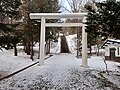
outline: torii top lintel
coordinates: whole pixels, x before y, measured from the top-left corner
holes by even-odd
[[[84,16],[88,14],[86,13],[30,13],[30,18],[33,19],[41,19],[43,17],[46,19],[59,19],[63,18],[70,19],[71,18],[76,19],[80,19],[84,17]]]

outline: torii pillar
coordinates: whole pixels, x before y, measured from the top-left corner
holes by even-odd
[[[86,25],[84,24],[86,21],[86,17],[83,17],[83,21],[82,32],[82,65],[80,66],[88,68],[86,67],[88,67],[87,56],[87,33],[85,31],[86,26],[85,28]]]
[[[40,67],[42,65],[44,65],[45,51],[45,18],[43,16],[41,19],[41,31],[39,39],[40,37],[40,59],[39,63]]]

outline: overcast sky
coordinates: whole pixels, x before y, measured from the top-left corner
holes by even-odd
[[[70,10],[70,7],[67,1],[68,0],[59,0],[61,6],[63,6],[68,9]],[[70,11],[68,11],[63,8],[59,11],[62,11],[64,13],[68,13]],[[94,0],[97,1],[106,1],[104,0]],[[87,0],[84,0],[85,3]],[[116,0],[119,1],[120,1],[120,0]]]
[[[68,3],[67,0],[59,0],[61,6],[65,7],[60,10],[65,13],[67,12],[68,13],[69,11],[67,10],[66,9],[69,9],[70,10],[70,7]],[[83,0],[83,3],[86,3],[88,0]],[[69,1],[70,1],[70,0]],[[66,9],[65,9],[66,8]]]

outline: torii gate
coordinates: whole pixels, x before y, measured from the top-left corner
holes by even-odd
[[[33,19],[41,19],[41,28],[40,43],[40,58],[39,65],[44,65],[45,51],[44,53],[45,45],[45,27],[54,27],[52,26],[57,27],[82,27],[82,65],[80,66],[87,67],[88,67],[87,58],[87,33],[85,31],[85,24],[83,22],[87,21],[86,20],[85,15],[87,15],[87,13],[30,13],[30,18]],[[44,21],[47,19],[62,19],[60,18],[72,19],[70,18],[75,19],[82,19],[82,23],[47,23]]]

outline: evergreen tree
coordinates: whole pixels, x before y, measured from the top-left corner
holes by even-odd
[[[98,10],[100,17],[99,16],[100,20],[100,23],[99,21],[100,27],[102,30],[102,36],[105,36],[106,38],[110,37],[114,37],[115,38],[120,39],[120,28],[119,30],[120,26],[120,8],[119,10],[120,6],[120,1],[117,2],[112,0],[108,0],[105,2],[97,3]]]
[[[97,10],[96,10],[90,6],[86,6],[87,10],[88,10],[87,21],[86,23],[87,25],[86,31],[88,32],[88,42],[91,47],[92,43],[95,44],[99,44],[101,38],[105,40],[105,39],[113,37],[111,38],[115,38],[120,39],[120,28],[119,30],[120,26],[120,9],[119,11],[120,5],[120,1],[110,0],[106,0],[108,1],[101,2],[97,2],[96,4]]]
[[[14,31],[15,33],[16,29],[17,24],[15,23],[17,16],[19,13],[19,9],[18,9],[21,3],[21,0],[1,0],[0,3],[0,18],[1,16],[0,21],[0,46],[6,49],[10,49],[8,48],[16,46],[14,44],[13,46],[12,40],[13,42],[13,38],[10,37],[14,37],[15,40],[15,36]],[[15,42],[17,44],[18,42],[19,41]],[[7,48],[6,46],[7,44]],[[16,53],[15,55],[17,55]]]
[[[93,6],[87,5],[85,6],[88,11],[87,18],[87,23],[86,21],[87,26],[86,27],[86,31],[88,34],[87,33],[88,37],[88,46],[90,49],[90,56],[91,54],[91,46],[98,44],[97,42],[99,38],[100,39],[99,25],[99,14],[95,12],[97,11],[93,8],[91,7]]]
[[[32,59],[33,55],[32,54],[33,50],[33,46],[31,47],[31,45],[32,45],[34,41],[38,41],[40,30],[40,20],[38,24],[38,20],[30,20],[29,15],[31,13],[47,13],[58,12],[59,7],[58,4],[58,0],[30,0],[32,1],[28,0],[23,0],[23,3],[21,7],[22,15],[24,17],[23,22],[24,29],[23,32],[23,38],[24,44],[26,48],[25,51],[26,49],[27,54],[32,55],[31,57]],[[53,28],[47,28],[46,33],[46,42],[49,38],[53,38]],[[56,20],[49,20],[46,22],[56,22]],[[29,52],[32,51],[31,53]],[[30,50],[30,46],[31,48]]]

